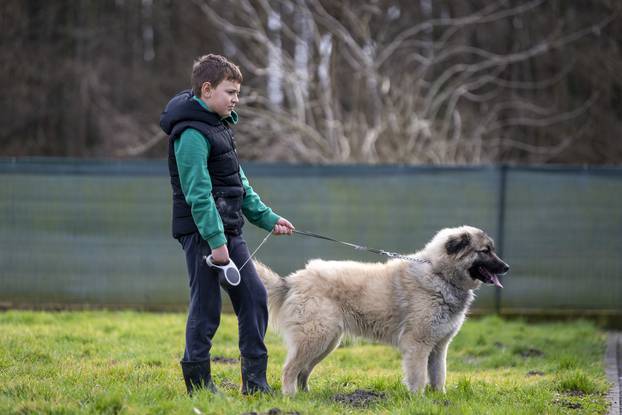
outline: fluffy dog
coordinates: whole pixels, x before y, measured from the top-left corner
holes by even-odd
[[[444,390],[446,374],[446,356],[449,343],[463,324],[466,313],[474,297],[473,291],[485,283],[501,287],[498,276],[508,271],[510,267],[495,254],[493,240],[481,230],[470,226],[440,230],[424,249],[412,255],[423,262],[393,259],[383,263],[365,263],[349,261],[334,261],[312,260],[303,268],[284,278],[256,260],[256,268],[267,289],[272,322],[276,325],[282,334],[287,348],[287,356],[282,375],[282,389],[284,394],[292,395],[298,390],[308,390],[308,379],[314,367],[338,346],[345,333],[393,345],[402,352],[406,386],[413,392],[421,392],[428,382],[435,390]]]

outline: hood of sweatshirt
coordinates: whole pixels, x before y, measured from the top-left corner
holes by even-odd
[[[173,97],[167,104],[160,116],[160,126],[166,134],[170,134],[177,123],[187,121],[200,121],[214,126],[222,124],[223,121],[218,114],[206,110],[192,97],[194,96],[191,90],[184,90]]]

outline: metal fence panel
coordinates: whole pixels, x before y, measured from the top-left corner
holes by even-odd
[[[292,220],[298,228],[381,249],[409,253],[419,250],[442,227],[468,224],[483,228],[496,239],[512,269],[499,300],[502,308],[528,310],[560,308],[622,311],[621,235],[622,169],[540,169],[485,167],[459,168],[366,166],[303,166],[248,164],[244,167],[255,189],[276,212]],[[165,161],[92,161],[35,159],[31,160],[0,160],[0,304],[82,304],[152,308],[184,307],[187,296],[185,265],[180,245],[170,237],[170,188]],[[316,239],[297,236],[271,238],[257,256],[283,275],[299,268],[312,258],[384,261],[382,257]],[[474,306],[489,310],[495,307],[495,288],[482,287]],[[265,232],[247,223],[244,231],[251,251],[264,238]]]
[[[0,232],[0,302],[35,305],[42,302],[49,304],[143,305],[158,304],[164,307],[177,304],[186,296],[182,280],[174,278],[184,266],[175,241],[169,237],[168,225],[170,213],[166,202],[169,196],[162,176],[138,176],[82,175],[2,174],[0,178],[0,214],[4,220]]]
[[[618,169],[526,169],[514,168],[508,177],[506,195],[505,247],[508,261],[513,264],[512,277],[508,279],[503,295],[503,307],[518,309],[622,310],[622,171]]]

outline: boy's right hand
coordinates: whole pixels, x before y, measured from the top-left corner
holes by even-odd
[[[213,262],[218,265],[225,265],[229,263],[229,255],[228,250],[226,244],[212,250],[212,254],[211,252]]]

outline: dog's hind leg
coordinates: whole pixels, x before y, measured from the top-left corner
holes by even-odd
[[[288,349],[288,353],[282,374],[282,391],[284,395],[294,395],[297,391],[298,379],[301,373],[306,369],[307,362],[303,352],[299,348],[290,346]]]
[[[308,392],[309,391],[308,386],[308,379],[310,374],[310,370],[306,368],[305,368],[298,374],[297,379],[297,387],[298,391]]]
[[[298,390],[307,392],[309,390],[308,385],[308,379],[315,366],[321,361],[336,348],[339,344],[341,340],[341,333],[336,333],[332,339],[328,338],[326,340],[326,346],[323,352],[314,358],[313,359],[306,368],[301,371],[298,376],[297,381]]]
[[[286,334],[286,341],[288,352],[282,375],[282,383],[283,393],[287,395],[295,394],[298,388],[305,391],[308,390],[308,377],[315,366],[333,350],[339,343],[342,331],[339,327],[323,324],[319,325],[315,324],[311,329],[297,331],[294,333],[291,331]]]
[[[308,358],[306,354],[306,350],[308,346],[314,339],[306,337],[303,331],[298,327],[294,328],[283,328],[284,338],[287,349],[287,355],[282,374],[282,391],[284,395],[292,395],[296,393],[299,374],[304,371],[308,364]]]

